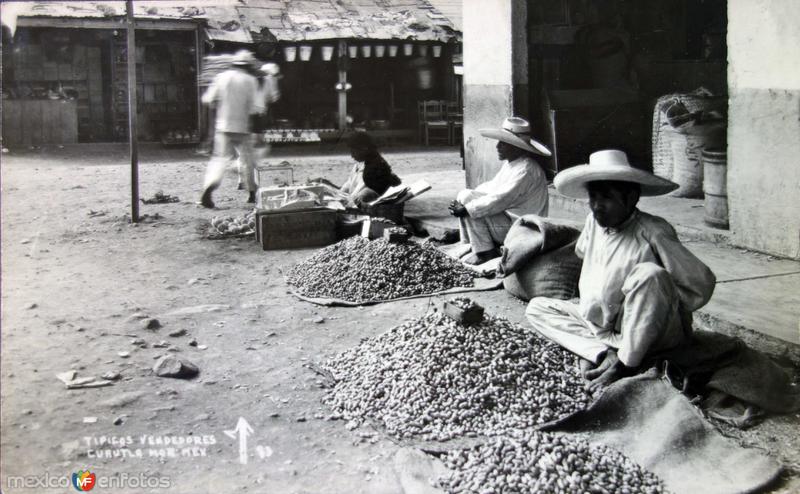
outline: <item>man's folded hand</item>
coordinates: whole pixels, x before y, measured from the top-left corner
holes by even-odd
[[[463,204],[456,200],[453,200],[449,206],[450,214],[456,217],[464,217],[468,216],[468,212],[466,208]]]

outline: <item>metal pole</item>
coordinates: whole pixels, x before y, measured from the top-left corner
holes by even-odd
[[[131,168],[131,221],[135,223],[139,222],[139,194],[138,159],[137,114],[136,56],[134,11],[132,0],[126,0],[127,50],[128,100],[128,118],[129,144]]]

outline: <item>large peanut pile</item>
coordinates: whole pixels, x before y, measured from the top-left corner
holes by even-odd
[[[477,446],[471,449],[451,451],[443,458],[452,473],[439,481],[448,493],[584,493],[657,494],[665,492],[661,480],[654,474],[645,470],[624,455],[607,447],[591,446],[583,440],[553,434],[533,431],[516,431],[508,436],[496,439],[493,443]]]
[[[413,242],[391,243],[383,239],[371,240],[356,236],[322,249],[306,260],[290,268],[286,274],[287,282],[302,295],[317,298],[334,298],[357,303],[381,300],[389,300],[404,297],[438,292],[457,287],[470,287],[474,285],[474,273],[427,243],[421,244]]]
[[[400,438],[416,437],[431,440],[445,440],[461,436],[496,435],[511,430],[531,428],[585,408],[589,400],[583,381],[576,369],[575,357],[553,343],[502,318],[486,317],[482,323],[464,326],[437,312],[398,326],[379,336],[372,338],[326,362],[325,366],[337,382],[324,400],[349,420],[373,419],[382,424],[390,434]]]

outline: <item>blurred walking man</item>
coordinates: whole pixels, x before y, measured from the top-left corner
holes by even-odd
[[[219,74],[202,98],[203,104],[212,105],[216,108],[216,119],[213,152],[206,171],[201,206],[213,209],[212,193],[221,185],[225,170],[235,150],[242,162],[245,185],[249,193],[248,202],[255,202],[256,187],[254,173],[254,158],[250,125],[251,115],[261,113],[263,104],[259,95],[259,87],[257,79],[249,72],[256,60],[251,52],[242,49],[234,55],[231,68]]]

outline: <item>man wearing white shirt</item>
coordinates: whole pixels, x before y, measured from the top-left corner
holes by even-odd
[[[263,105],[258,96],[258,83],[255,77],[248,72],[256,60],[248,50],[242,50],[233,55],[233,67],[219,74],[202,98],[203,103],[216,106],[215,134],[213,154],[206,171],[203,193],[201,199],[201,205],[208,208],[213,208],[212,193],[220,185],[228,162],[233,154],[235,148],[245,168],[245,184],[249,193],[248,202],[255,202],[256,188],[254,174],[254,161],[250,125],[250,116],[262,112]]]
[[[258,92],[257,100],[261,105],[261,113],[252,116],[251,122],[253,137],[253,162],[257,165],[258,161],[263,160],[269,152],[271,147],[264,139],[264,133],[268,126],[268,108],[281,98],[279,79],[281,78],[279,65],[272,63],[267,63],[262,65],[260,69],[253,74],[258,82]],[[238,189],[243,191],[246,187],[248,173],[254,173],[253,168],[249,169],[240,157],[237,161],[237,167],[239,175]]]
[[[540,164],[534,159],[534,155],[551,156],[547,147],[531,138],[531,130],[528,121],[518,117],[506,118],[500,129],[480,129],[481,135],[498,140],[497,149],[502,165],[495,177],[473,189],[463,189],[449,207],[451,214],[459,218],[461,241],[470,244],[472,253],[464,262],[471,264],[480,264],[498,256],[497,247],[503,243],[512,223],[511,214],[518,216],[529,214],[548,216],[548,198],[546,174]]]
[[[538,332],[598,366],[590,370],[587,362],[584,376],[591,380],[588,388],[596,390],[634,372],[655,352],[675,348],[689,341],[692,331],[692,312],[707,304],[713,293],[716,279],[713,272],[681,243],[673,227],[664,219],[638,210],[636,206],[640,197],[666,194],[679,187],[675,183],[631,166],[624,151],[602,150],[591,154],[589,164],[574,166],[559,173],[553,181],[558,191],[568,197],[588,198],[591,211],[574,250],[583,261],[579,282],[580,303],[542,297],[532,298],[526,310],[527,319]]]

